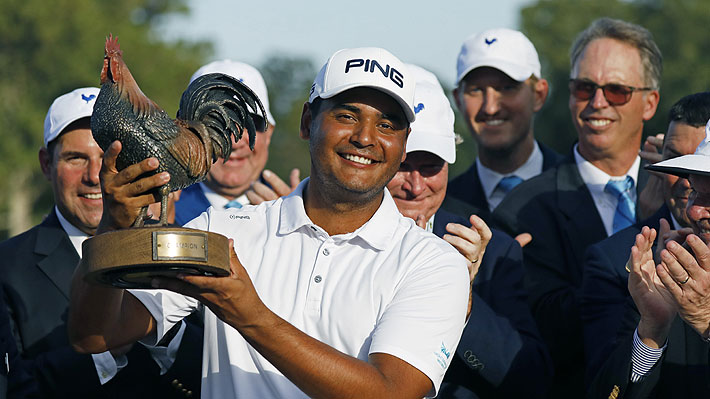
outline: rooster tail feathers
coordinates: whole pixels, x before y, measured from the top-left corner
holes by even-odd
[[[179,119],[203,122],[210,133],[214,157],[218,155],[226,159],[231,151],[231,137],[234,136],[236,142],[241,139],[243,127],[248,130],[250,148],[253,149],[256,129],[255,124],[249,111],[249,107],[258,115],[266,120],[266,112],[263,105],[253,91],[239,81],[227,75],[215,73],[201,76],[194,80],[182,95],[178,112]]]

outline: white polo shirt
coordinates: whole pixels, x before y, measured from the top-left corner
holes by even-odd
[[[258,294],[268,308],[306,334],[344,353],[365,361],[370,353],[387,353],[406,361],[429,377],[435,386],[430,395],[436,393],[462,333],[468,298],[469,282],[465,259],[448,243],[417,227],[413,220],[400,215],[391,196],[386,189],[382,204],[370,220],[353,233],[331,236],[309,219],[305,212],[302,193],[308,182],[306,178],[291,195],[255,206],[246,206],[240,209],[218,210],[212,208],[185,226],[216,232],[234,239],[236,252],[251,278]],[[304,394],[243,339],[239,333],[206,309],[202,391],[203,398],[306,398]],[[157,321],[157,340],[175,323],[196,309],[197,300],[164,290],[133,290],[133,294],[145,305]]]

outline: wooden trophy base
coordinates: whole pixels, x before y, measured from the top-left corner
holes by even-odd
[[[89,266],[85,279],[90,282],[106,284],[122,288],[151,288],[151,280],[156,277],[176,278],[180,274],[224,277],[230,274],[228,239],[220,234],[193,229],[161,226],[157,227],[145,227],[114,231],[100,234],[86,240],[82,247],[82,262],[86,262]]]

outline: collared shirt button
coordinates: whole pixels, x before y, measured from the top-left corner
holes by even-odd
[[[326,247],[325,249],[323,249],[322,253],[326,256],[327,256],[331,253],[330,252]]]
[[[322,277],[319,275],[315,276],[314,279],[315,283],[320,283],[322,281]]]

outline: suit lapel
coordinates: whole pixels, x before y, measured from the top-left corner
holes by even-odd
[[[541,144],[538,140],[538,144],[543,156],[543,165],[542,170],[543,172],[550,168],[555,166],[560,163],[563,158],[562,156],[542,143]]]
[[[573,157],[568,157],[558,166],[557,179],[557,203],[563,216],[567,221],[561,226],[565,231],[563,237],[567,237],[575,264],[582,265],[582,258],[587,246],[606,238],[606,230],[589,191],[580,175]]]
[[[80,259],[66,233],[61,227],[54,210],[40,226],[36,239],[34,252],[44,257],[36,265],[52,282],[62,293],[69,300],[71,279],[75,268]]]

